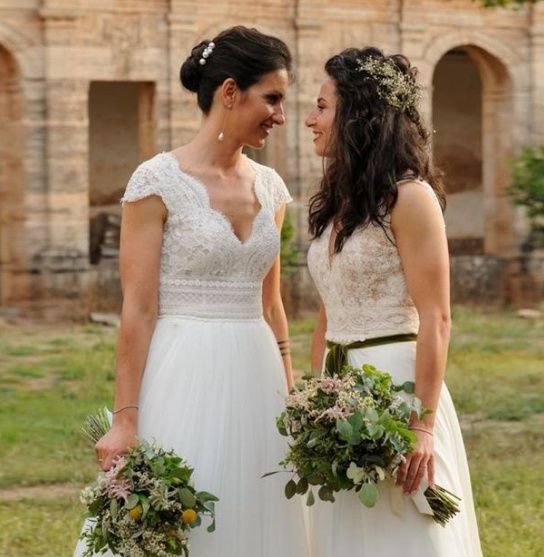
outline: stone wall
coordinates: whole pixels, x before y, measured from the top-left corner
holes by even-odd
[[[433,83],[437,66],[452,52],[463,52],[478,73],[481,89],[481,119],[474,105],[471,110],[472,150],[481,152],[481,185],[477,187],[478,156],[471,158],[469,188],[452,176],[452,198],[449,227],[452,246],[464,246],[464,252],[452,263],[455,298],[468,301],[480,301],[482,290],[493,284],[503,292],[494,299],[522,304],[527,291],[519,264],[520,248],[527,228],[523,215],[512,207],[504,191],[509,179],[508,159],[524,145],[544,141],[544,3],[515,10],[484,10],[471,0],[271,0],[263,3],[246,0],[0,0],[0,301],[0,306],[16,306],[81,316],[100,304],[118,304],[118,281],[112,260],[90,264],[90,219],[98,213],[119,211],[115,201],[134,163],[134,145],[138,144],[138,159],[145,159],[153,152],[170,149],[190,139],[200,120],[193,96],[181,90],[178,80],[179,65],[195,42],[233,24],[255,25],[288,41],[296,60],[296,78],[286,102],[287,124],[258,157],[279,170],[296,198],[291,209],[301,250],[301,270],[296,284],[301,307],[315,305],[315,296],[303,264],[306,247],[306,202],[317,186],[323,162],[313,154],[311,136],[303,123],[324,77],[322,67],[328,56],[347,46],[375,44],[389,53],[404,52],[419,69],[424,90],[423,111],[431,126],[433,119]],[[129,120],[138,128],[138,140],[115,150],[125,162],[116,167],[92,158],[97,123],[111,139],[117,127],[119,143],[126,142],[115,120],[93,116],[93,82],[138,91],[138,113]],[[540,280],[540,264],[530,264],[528,274]],[[455,164],[462,175],[464,157],[458,154]],[[471,96],[479,95],[474,73],[471,88]],[[106,185],[103,175],[111,175],[111,185]],[[480,129],[481,145],[475,143]]]

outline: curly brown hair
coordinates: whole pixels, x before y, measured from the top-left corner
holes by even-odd
[[[426,180],[434,189],[444,210],[445,198],[440,174],[433,166],[429,156],[429,135],[414,102],[403,108],[396,107],[388,101],[379,81],[375,76],[361,69],[366,61],[372,59],[393,62],[396,69],[407,79],[415,84],[417,71],[403,55],[386,56],[378,48],[368,47],[363,49],[349,48],[330,58],[325,65],[325,71],[335,84],[337,97],[336,113],[331,136],[332,155],[326,165],[319,191],[310,199],[309,214],[309,230],[313,239],[320,236],[333,219],[337,232],[334,248],[335,253],[340,252],[345,242],[358,227],[373,223],[380,226],[388,233],[386,218],[398,199],[398,180],[410,177]]]

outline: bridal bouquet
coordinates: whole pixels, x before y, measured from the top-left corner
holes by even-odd
[[[122,557],[169,557],[175,555],[189,556],[189,534],[191,529],[201,525],[202,516],[206,515],[212,519],[207,529],[210,533],[215,529],[214,506],[218,498],[207,492],[196,492],[191,479],[194,470],[172,451],[166,451],[142,440],[137,447],[131,448],[127,454],[118,458],[107,472],[100,474],[94,484],[84,489],[80,497],[87,510],[92,526],[83,532],[82,538],[87,544],[86,557],[109,550]],[[88,418],[83,428],[84,435],[94,444],[111,427],[106,409]]]
[[[409,427],[409,420],[414,411],[420,418],[429,412],[413,394],[415,385],[411,382],[395,386],[390,375],[369,365],[364,365],[360,368],[345,366],[339,375],[303,379],[286,399],[286,408],[277,419],[277,427],[280,433],[291,438],[290,450],[280,465],[294,473],[299,480],[292,479],[285,485],[285,495],[290,498],[297,494],[307,494],[306,505],[312,505],[315,500],[312,486],[318,486],[318,495],[321,500],[334,502],[334,493],[343,490],[355,490],[362,504],[372,508],[378,499],[377,483],[387,477],[395,479],[405,455],[414,450],[416,437]],[[459,511],[458,497],[439,486],[427,488],[424,493],[429,513],[442,526]],[[401,396],[402,391],[411,397]]]

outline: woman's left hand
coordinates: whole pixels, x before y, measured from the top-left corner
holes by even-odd
[[[418,490],[421,480],[426,476],[430,486],[434,487],[434,440],[432,434],[417,430],[412,430],[417,438],[416,446],[414,451],[406,456],[406,460],[399,468],[397,476],[397,485],[402,485],[405,494],[410,495],[414,493]]]

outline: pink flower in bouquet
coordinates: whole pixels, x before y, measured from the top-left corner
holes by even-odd
[[[128,500],[127,499],[131,492],[131,486],[127,480],[118,478],[119,474],[126,465],[126,460],[123,456],[119,456],[114,462],[111,468],[105,473],[106,487],[108,494],[111,498]]]
[[[327,394],[338,393],[340,392],[344,385],[344,382],[340,379],[336,377],[325,377],[321,379],[320,385],[320,389]]]
[[[321,413],[317,419],[317,421],[321,420],[328,419],[334,422],[338,419],[342,420],[346,420],[353,414],[353,410],[349,408],[344,407],[336,405]]]

